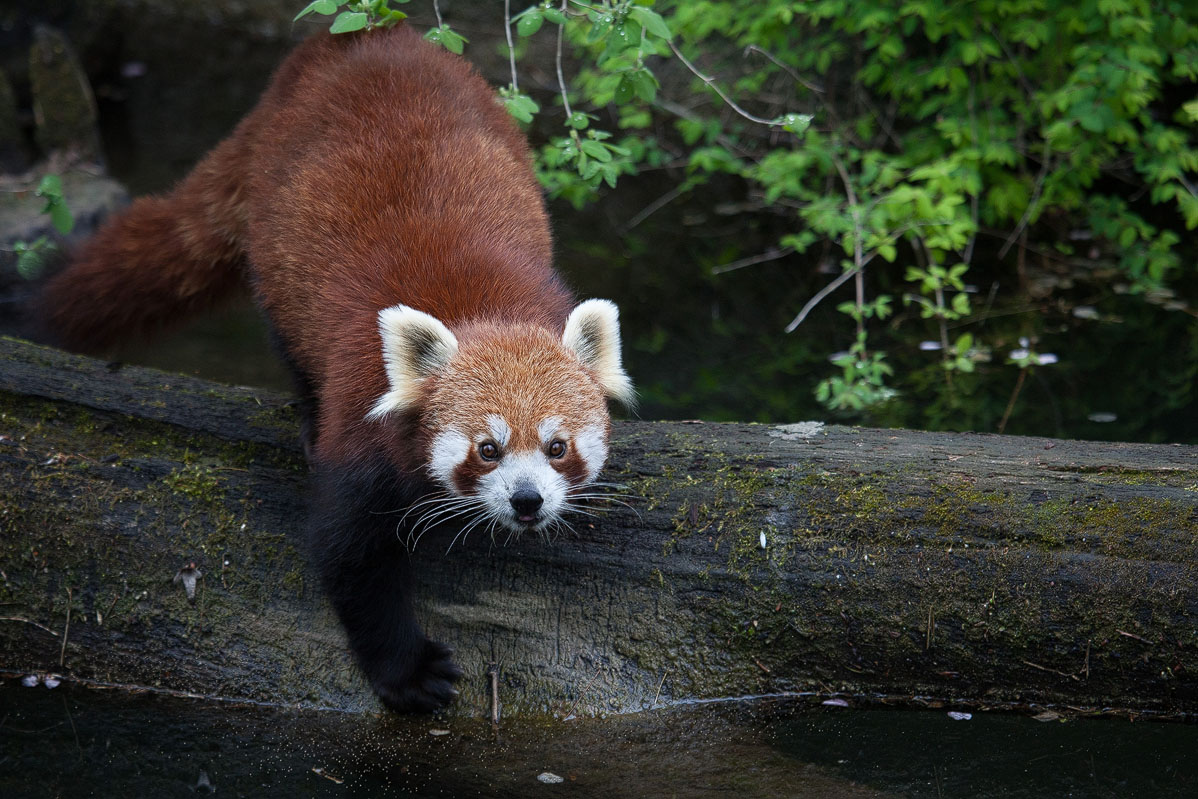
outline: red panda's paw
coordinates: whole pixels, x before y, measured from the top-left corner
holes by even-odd
[[[382,702],[389,708],[398,712],[432,712],[450,704],[459,692],[452,686],[464,673],[451,659],[453,651],[443,644],[426,639],[415,667],[400,678],[395,675],[382,675],[371,680],[373,687]]]

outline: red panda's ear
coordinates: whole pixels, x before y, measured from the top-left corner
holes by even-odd
[[[390,387],[389,391],[381,396],[367,415],[366,419],[378,419],[392,412],[406,410],[418,399],[420,386],[424,379],[443,369],[458,351],[457,338],[440,321],[428,314],[403,305],[396,305],[379,311],[378,322],[382,345],[382,355]]]
[[[579,304],[568,317],[562,340],[564,346],[575,353],[581,362],[593,372],[605,394],[629,407],[635,403],[635,393],[629,377],[622,368],[621,347],[618,318],[618,310],[615,304],[607,300],[593,299]]]

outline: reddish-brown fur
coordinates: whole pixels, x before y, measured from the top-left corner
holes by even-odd
[[[83,248],[69,268],[49,285],[43,301],[49,327],[72,349],[98,351],[131,334],[144,334],[224,298],[245,273],[294,364],[314,387],[319,406],[315,444],[317,458],[340,464],[380,447],[400,454],[403,427],[366,424],[362,419],[388,386],[381,359],[377,315],[380,309],[400,302],[431,314],[453,328],[473,319],[460,333],[464,353],[480,320],[523,323],[560,334],[572,300],[551,269],[551,239],[541,193],[529,166],[530,154],[522,135],[481,78],[464,61],[429,44],[403,25],[351,36],[316,36],[300,46],[278,71],[256,108],[169,196],[138,200]]]
[[[570,433],[578,434],[585,425],[602,424],[606,433],[611,429],[604,395],[595,388],[585,389],[590,380],[575,355],[563,348],[557,336],[540,326],[496,326],[474,323],[458,329],[460,348],[451,367],[428,381],[421,406],[427,427],[438,431],[454,425],[469,437],[488,431],[488,416],[497,415],[510,425],[511,437],[505,448],[515,453],[544,449],[537,432],[537,424],[551,412],[569,425]],[[479,477],[494,468],[496,464],[482,461],[476,449],[455,472],[455,482],[461,492],[470,493]],[[551,463],[573,486],[586,482],[587,465],[576,448],[571,447],[565,456]]]

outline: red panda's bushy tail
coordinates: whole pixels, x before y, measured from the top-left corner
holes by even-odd
[[[219,302],[235,292],[243,275],[245,214],[243,204],[241,155],[234,136],[212,151],[170,195],[142,197],[107,222],[74,253],[67,268],[48,282],[36,307],[40,332],[56,345],[79,352],[102,353],[119,342],[151,334]]]

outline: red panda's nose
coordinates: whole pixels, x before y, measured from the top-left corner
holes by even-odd
[[[520,521],[533,521],[537,512],[543,504],[543,498],[534,490],[523,488],[516,491],[510,498],[510,502]]]

